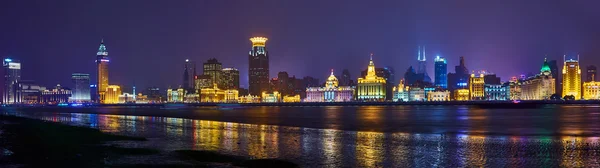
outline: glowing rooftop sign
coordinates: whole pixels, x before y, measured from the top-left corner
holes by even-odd
[[[4,59],[5,62],[12,62],[12,59],[8,58]]]

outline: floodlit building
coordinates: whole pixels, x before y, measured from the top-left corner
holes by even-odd
[[[198,103],[200,99],[200,95],[196,93],[189,93],[185,95],[184,100],[185,103]]]
[[[564,65],[562,71],[562,77],[563,89],[562,94],[563,92],[563,97],[568,96],[574,96],[575,100],[579,100],[581,97],[581,70],[579,64],[579,57],[578,60],[569,59],[569,60],[564,59]]]
[[[592,81],[590,82],[584,82],[583,87],[583,98],[586,100],[596,100],[600,99],[600,82]]]
[[[469,89],[458,89],[454,90],[454,100],[457,101],[468,101],[470,100],[470,96]]]
[[[286,103],[291,103],[300,102],[300,95],[296,95],[292,96],[284,96],[283,98],[283,102]]]
[[[408,90],[409,92],[409,87],[404,85],[404,80],[401,80],[397,87],[394,87],[393,90],[394,95],[393,100],[395,102],[399,102],[397,101],[404,102],[409,101],[409,95]]]
[[[15,89],[16,85],[15,84],[19,82],[21,79],[21,63],[18,61],[13,59],[7,58],[3,60],[4,76],[3,97],[3,103],[6,104],[12,104],[16,102],[15,97]]]
[[[167,102],[170,103],[183,103],[186,93],[185,89],[181,88],[177,88],[179,89],[167,89]]]
[[[426,101],[427,97],[424,89],[422,88],[415,87],[411,87],[410,89],[409,87],[408,93],[409,97],[409,101]]]
[[[522,80],[520,80],[516,77],[511,77],[510,81],[509,82],[509,96],[510,100],[521,100],[522,89],[521,88]]]
[[[41,92],[47,88],[43,87],[42,87],[36,84],[32,81],[21,80],[14,84],[15,93],[14,94],[14,100],[15,100],[14,104],[36,104],[40,102],[41,98]]]
[[[69,101],[69,97],[71,97],[72,93],[72,91],[71,90],[67,88],[62,88],[59,83],[54,89],[48,90],[43,90],[41,96],[41,101],[42,103],[53,104],[66,103]]]
[[[238,102],[239,95],[239,91],[235,89],[227,89],[229,90],[225,90],[225,94],[224,101],[228,103],[233,103]]]
[[[350,86],[339,86],[338,80],[333,73],[333,69],[330,75],[327,80],[324,87],[306,87],[306,98],[303,100],[306,102],[339,102],[352,101],[354,97],[354,87]]]
[[[137,104],[145,104],[149,103],[149,100],[147,95],[143,95],[142,93],[138,93],[136,97],[135,102]]]
[[[129,103],[135,103],[135,96],[132,94],[128,93],[124,93],[120,95],[119,95],[118,99],[120,100],[118,102],[122,104]]]
[[[269,57],[268,52],[266,48],[266,42],[268,39],[264,37],[254,37],[249,39],[252,43],[252,48],[249,52],[249,84],[249,93],[252,95],[261,95],[263,91],[267,91],[270,87],[269,80]]]
[[[551,73],[550,67],[547,61],[545,60],[540,70],[540,74],[533,76],[529,77],[521,83],[521,97],[520,95],[521,100],[545,100],[549,99],[555,92],[555,80]]]
[[[73,91],[73,95],[70,99],[71,102],[89,102],[91,101],[90,90],[90,79],[89,74],[79,73],[73,73],[71,78],[74,85]]]
[[[106,47],[104,44],[103,39],[102,40],[98,50],[96,59],[97,69],[97,89],[98,93],[97,94],[99,98],[99,102],[103,104],[108,102],[105,102],[106,98],[105,96],[107,89],[109,85],[109,73],[108,66],[110,61]],[[111,103],[115,103],[118,102],[118,95],[116,95],[112,101],[111,99]]]
[[[427,101],[450,101],[450,92],[446,90],[437,90],[435,91],[431,91],[427,93]]]
[[[211,88],[205,88],[201,89],[200,94],[200,102],[223,102],[225,99],[225,90],[222,90],[218,88],[217,84],[213,84],[213,87]]]
[[[259,103],[261,102],[261,98],[257,96],[255,96],[248,94],[250,95],[242,96],[238,97],[238,103]]]
[[[210,77],[212,82],[216,84],[218,88],[222,89],[224,88],[223,77],[223,72],[222,63],[221,63],[215,58],[214,58],[207,60],[203,65],[203,75],[211,76]]]
[[[262,102],[267,103],[276,103],[281,101],[281,94],[277,91],[275,91],[270,93],[264,92],[261,94]]]
[[[510,89],[508,84],[504,85],[500,84],[485,84],[485,100],[492,101],[505,101],[510,99]]]
[[[384,101],[386,98],[386,82],[385,78],[377,76],[375,70],[375,66],[372,59],[372,53],[371,55],[367,71],[367,75],[363,78],[358,78],[357,92],[357,96],[358,100],[367,101]]]
[[[119,85],[108,85],[104,93],[105,94],[104,98],[104,104],[115,104],[119,103],[119,96],[122,95],[122,91]]]
[[[471,76],[469,79],[469,86],[470,100],[484,100],[485,96],[485,92],[484,87],[485,83],[484,78],[484,74],[480,74],[479,76],[474,75],[476,74],[471,74]]]

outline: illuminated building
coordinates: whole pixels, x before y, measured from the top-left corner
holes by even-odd
[[[435,86],[438,87],[445,89],[447,88],[448,79],[447,74],[447,62],[445,58],[438,56],[435,59],[435,74],[434,78]]]
[[[540,68],[540,73],[534,76],[529,77],[521,83],[521,94],[520,98],[523,100],[545,100],[549,99],[555,92],[555,80],[551,73],[551,69],[546,59],[544,62],[541,69]]]
[[[408,96],[409,100],[407,101],[426,101],[427,97],[423,88],[414,87],[410,87],[408,90]]]
[[[142,93],[138,93],[136,96],[135,103],[140,104],[144,104],[149,103],[148,95],[143,95]]]
[[[485,92],[484,87],[485,83],[484,78],[484,74],[480,74],[479,76],[475,76],[475,74],[471,74],[471,76],[469,79],[469,86],[470,100],[484,100],[485,96]]]
[[[458,89],[454,90],[454,100],[457,101],[468,101],[470,100],[470,96],[469,89]]]
[[[223,70],[222,68],[223,76],[223,82],[224,86],[223,89],[239,89],[240,84],[240,80],[239,73],[238,69],[234,68],[224,68]]]
[[[214,58],[207,60],[208,61],[203,64],[203,75],[210,76],[212,82],[216,84],[218,88],[224,88],[223,79],[223,71],[222,65],[217,59]],[[212,88],[212,83],[211,86]]]
[[[194,61],[190,61],[189,59],[186,59],[184,65],[183,82],[182,84],[183,88],[187,90],[188,92],[194,89],[195,83],[194,78],[195,80],[196,72],[196,65]]]
[[[470,75],[467,68],[466,69],[464,57],[460,56],[460,64],[457,66],[455,66],[455,73],[449,73],[448,76],[448,89],[453,93],[455,93],[454,90],[459,89],[464,89],[468,87],[468,83],[469,81]],[[454,94],[453,97],[457,97]]]
[[[579,66],[579,59],[577,60],[570,59],[568,60],[564,59],[564,65],[562,71],[562,76],[563,92],[562,90],[563,96],[561,97],[570,96],[574,96],[575,100],[579,100],[581,97],[581,70]]]
[[[75,102],[87,102],[91,101],[90,92],[90,81],[89,74],[79,73],[73,73],[72,76],[72,81],[74,85],[73,94],[73,95],[70,100],[70,101]]]
[[[200,75],[196,77],[195,78],[195,89],[196,89],[198,93],[200,89],[207,88],[212,88],[214,84],[213,80],[212,80],[211,76],[207,75]]]
[[[261,99],[260,97],[251,95],[245,95],[247,96],[242,96],[238,97],[238,103],[260,103]]]
[[[187,103],[198,103],[200,99],[200,95],[196,93],[189,93],[184,96],[184,102]]]
[[[596,66],[591,65],[586,68],[586,82],[589,82],[596,81],[597,70]]]
[[[280,102],[281,98],[281,94],[277,91],[275,91],[270,93],[264,92],[261,94],[262,102],[267,103],[275,103]]]
[[[339,102],[352,101],[354,97],[354,92],[355,88],[351,86],[339,86],[339,82],[333,73],[333,69],[330,75],[327,80],[324,87],[306,87],[306,98],[303,100],[306,102]]]
[[[366,76],[363,78],[358,78],[357,91],[357,96],[358,100],[367,101],[382,101],[386,99],[386,82],[385,78],[377,76],[375,70],[375,66],[372,59],[372,53],[371,56],[368,67]]]
[[[450,101],[450,92],[446,90],[435,90],[437,91],[432,91],[427,93],[427,101]]]
[[[238,101],[239,95],[239,91],[235,89],[227,89],[229,90],[225,90],[225,94],[224,101],[229,103],[233,103]]]
[[[421,80],[424,82],[428,83],[432,83],[431,79],[428,75],[426,65],[426,61],[425,48],[423,45],[422,50],[420,46],[419,48],[418,55],[418,63],[417,74],[422,74],[423,79]]]
[[[376,76],[384,78],[386,82],[386,93],[385,91],[386,100],[392,100],[393,98],[393,87],[395,87],[395,81],[394,83],[395,77],[395,73],[392,67],[391,67],[385,66],[387,67],[379,68],[375,68],[375,72]],[[367,69],[361,72],[362,77],[367,75]]]
[[[3,99],[3,103],[6,104],[10,104],[15,103],[15,88],[14,88],[16,83],[21,80],[21,64],[19,61],[8,58],[7,58],[3,60],[4,74],[4,78]]]
[[[69,101],[69,96],[70,98],[72,94],[71,90],[67,89],[68,88],[63,88],[58,84],[54,89],[50,90],[43,90],[41,96],[41,101],[42,103],[51,104],[65,103]]]
[[[135,103],[135,96],[133,94],[127,93],[122,93],[122,94],[118,96],[118,103],[124,104],[127,103]]]
[[[511,77],[510,81],[509,82],[509,96],[510,100],[520,100],[521,98],[522,91],[521,87],[522,83],[522,80],[520,80],[516,77]]]
[[[393,88],[394,95],[393,100],[395,102],[399,101],[404,102],[409,101],[409,95],[408,90],[409,92],[409,87],[404,85],[404,80],[400,80],[398,86]]]
[[[285,103],[289,103],[300,102],[300,95],[296,95],[292,96],[284,96],[283,98],[283,102]]]
[[[145,92],[146,92],[147,98],[148,103],[162,103],[160,102],[164,101],[163,96],[160,92],[160,89],[157,87],[150,87],[148,88],[147,88]]]
[[[108,53],[105,45],[104,44],[103,40],[102,40],[98,50],[96,59],[97,69],[97,88],[98,92],[97,96],[100,103],[105,103],[105,93],[109,84],[109,74],[108,65],[110,61],[108,57]]]
[[[119,97],[122,93],[120,86],[116,85],[109,85],[106,87],[105,94],[104,104],[115,104],[119,103]]]
[[[200,102],[223,102],[225,99],[225,90],[220,90],[216,84],[213,84],[213,87],[209,88],[202,88],[200,92]]]
[[[15,95],[14,100],[15,100],[14,104],[36,104],[40,102],[41,96],[41,92],[47,88],[43,87],[42,87],[36,84],[32,81],[21,80],[14,84]]]
[[[266,48],[266,42],[268,39],[264,37],[254,37],[249,39],[252,43],[252,48],[249,52],[249,93],[252,95],[261,95],[263,91],[267,91],[269,88],[269,57],[268,52]]]
[[[508,83],[504,85],[500,84],[485,84],[485,99],[489,101],[505,101],[510,99],[510,89]]]
[[[179,89],[168,89],[167,92],[167,102],[170,103],[180,103],[184,102],[184,98],[186,94],[186,93],[185,89],[181,88],[177,88]]]
[[[583,87],[583,98],[586,100],[596,100],[600,99],[600,82],[592,81],[590,82],[584,82]]]

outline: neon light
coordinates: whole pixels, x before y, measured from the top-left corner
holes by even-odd
[[[110,62],[110,60],[106,59],[101,59],[101,62]]]
[[[7,58],[3,60],[6,62],[12,62],[12,59]]]

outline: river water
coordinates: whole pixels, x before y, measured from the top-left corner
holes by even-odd
[[[102,131],[122,135],[140,136],[148,138],[149,142],[121,143],[127,147],[146,147],[169,151],[183,149],[206,150],[252,158],[278,158],[292,161],[305,167],[506,167],[600,167],[600,107],[595,105],[551,105],[540,108],[530,109],[484,109],[467,106],[397,106],[303,107],[252,107],[231,109],[182,107],[178,108],[133,107],[71,108],[2,108],[2,114],[21,116],[74,125],[96,128]]]

